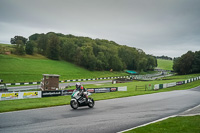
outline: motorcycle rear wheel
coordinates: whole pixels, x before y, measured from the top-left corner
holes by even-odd
[[[94,104],[94,100],[91,98],[87,99],[89,100],[88,106],[91,108],[93,108]]]

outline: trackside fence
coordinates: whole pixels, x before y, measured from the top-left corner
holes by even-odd
[[[135,91],[150,91],[154,90],[154,85],[150,84],[145,84],[147,85],[136,85],[135,87]]]
[[[160,89],[167,88],[175,86],[189,83],[200,79],[200,75],[199,77],[192,78],[184,81],[175,82],[162,84],[158,84],[154,85],[154,90],[159,90]]]

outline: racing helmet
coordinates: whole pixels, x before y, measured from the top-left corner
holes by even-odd
[[[78,81],[76,84],[76,88],[80,88],[81,86],[81,85]]]

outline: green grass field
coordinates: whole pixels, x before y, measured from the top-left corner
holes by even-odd
[[[181,90],[193,88],[200,85],[200,80],[196,81],[186,84],[178,86],[162,89],[155,91],[153,90],[145,91],[145,89],[140,90],[136,91],[135,89],[136,85],[145,86],[146,85],[153,84],[151,85],[166,83],[167,80],[168,84],[170,82],[181,81],[186,79],[186,76],[182,76],[184,75],[180,76],[179,75],[179,79],[163,80],[153,81],[135,81],[127,83],[112,84],[110,83],[99,84],[89,85],[84,85],[85,88],[89,88],[108,87],[114,87],[127,86],[128,91],[124,92],[117,92],[105,93],[101,93],[93,94],[92,97],[93,97],[95,101],[100,100],[117,98],[124,97],[134,96],[139,95],[150,94],[154,93],[170,91],[177,90]],[[69,104],[70,100],[70,96],[60,96],[56,97],[48,97],[44,98],[26,99],[12,100],[4,101],[0,101],[0,112],[4,112],[20,110],[37,108],[46,107],[57,106],[61,105],[65,105]],[[199,74],[191,74],[193,75],[188,75],[188,77],[195,77]],[[73,85],[73,87],[69,89],[73,89],[75,88]]]
[[[173,61],[171,60],[157,59],[158,66],[157,67],[157,68],[165,70],[173,70],[172,66],[173,68]]]
[[[57,74],[61,75],[60,80],[74,79],[95,78],[105,77],[118,76],[123,76],[128,75],[127,73],[123,72],[119,72],[99,71],[89,71],[85,69],[68,62],[64,61],[57,61],[48,59],[43,56],[39,55],[30,56],[30,55],[23,56],[9,55],[4,55],[0,54],[0,60],[1,64],[0,69],[0,79],[3,79],[5,83],[16,82],[26,82],[41,81],[42,77],[42,74]]]
[[[125,132],[126,133],[199,133],[200,131],[200,116],[198,115],[199,116],[195,116],[179,117],[169,118],[169,119],[159,122],[155,123],[142,127],[138,128]]]

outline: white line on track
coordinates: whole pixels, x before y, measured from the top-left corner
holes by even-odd
[[[129,129],[118,132],[116,133],[123,133],[134,129],[148,125],[154,123],[165,120],[169,118],[172,118],[177,116],[178,115],[173,115],[171,116],[170,116],[156,120],[148,123],[137,126]]]
[[[162,118],[148,123],[137,126],[129,129],[127,129],[116,133],[123,133],[137,128],[146,126],[147,125],[158,122],[165,120],[169,118],[171,118],[179,116],[191,116],[200,115],[200,113],[196,113],[196,114],[180,115],[174,115]],[[188,112],[199,107],[200,107],[200,105],[198,105],[194,107],[183,112]]]

